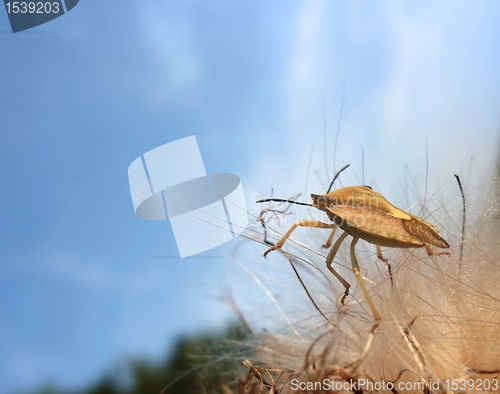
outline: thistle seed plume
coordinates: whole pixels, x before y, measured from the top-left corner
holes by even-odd
[[[450,244],[450,256],[428,256],[423,249],[384,249],[393,269],[393,284],[384,263],[378,261],[374,246],[360,241],[357,247],[359,263],[369,291],[382,317],[365,358],[360,359],[369,339],[373,318],[350,268],[348,246],[340,249],[335,268],[351,283],[351,293],[343,306],[339,301],[344,289],[324,268],[324,253],[320,248],[329,234],[316,230],[298,243],[293,243],[254,270],[262,272],[258,285],[267,288],[271,303],[260,303],[257,311],[250,312],[259,324],[249,344],[255,349],[252,357],[242,361],[247,375],[240,377],[236,394],[270,393],[325,393],[350,392],[361,394],[372,392],[403,393],[500,392],[500,234],[499,181],[491,189],[481,201],[467,200],[467,227],[462,234],[463,198],[454,182],[446,196],[455,196],[444,204],[432,206],[434,198],[428,198],[426,210],[430,215],[424,219],[436,225]],[[284,279],[272,270],[288,258],[295,264],[301,282],[308,287],[307,296],[295,278]],[[274,225],[269,221],[267,231]]]

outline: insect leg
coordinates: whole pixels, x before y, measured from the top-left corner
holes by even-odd
[[[448,252],[434,252],[430,246],[428,245],[424,245],[426,251],[429,256],[435,256],[450,255],[450,253]]]
[[[291,234],[298,226],[310,227],[323,228],[334,228],[337,226],[334,224],[329,224],[314,220],[301,220],[303,221],[296,222],[278,242],[275,246],[273,246],[264,253],[264,257],[273,250],[280,249]]]
[[[333,239],[337,229],[337,227],[334,227],[328,239],[325,244],[322,245],[322,249],[323,248],[327,249],[328,248],[332,245]]]
[[[386,263],[388,262],[388,259],[383,256],[381,248],[379,245],[376,245],[377,253],[377,258]]]
[[[355,246],[359,240],[359,238],[354,238],[351,244],[350,252],[353,269],[353,271],[360,286],[364,294],[366,300],[371,310],[374,317],[375,321],[371,329],[366,343],[361,355],[357,361],[352,364],[355,370],[359,366],[366,356],[370,348],[374,338],[374,332],[378,327],[381,321],[381,317],[373,302],[372,298],[370,296],[360,273],[359,265],[355,253]]]
[[[355,246],[359,240],[359,238],[353,238],[351,245],[350,252],[352,265],[353,267],[353,271],[356,277],[362,291],[375,319],[375,323],[372,328],[372,333],[377,328],[380,322],[381,317],[373,302],[372,298],[370,296],[360,273],[359,265],[355,253]]]
[[[326,264],[329,271],[342,283],[345,288],[344,294],[341,300],[341,304],[344,305],[345,298],[348,296],[349,292],[350,284],[339,274],[332,268],[332,263],[337,252],[341,244],[349,234],[345,231],[337,240],[332,248],[329,253],[326,259]]]
[[[388,269],[389,273],[390,279],[392,286],[394,286],[394,283],[392,273],[392,269],[388,259],[383,256],[381,248],[379,245],[376,245],[377,251],[377,255],[378,259],[387,264]]]

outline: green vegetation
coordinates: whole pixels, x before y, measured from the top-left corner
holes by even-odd
[[[164,361],[154,362],[142,360],[132,360],[127,366],[130,384],[125,387],[119,383],[118,378],[109,374],[104,376],[84,390],[68,390],[52,387],[46,387],[36,390],[31,394],[167,394],[210,394],[223,393],[222,384],[226,384],[234,387],[241,370],[241,362],[251,355],[251,349],[243,344],[247,334],[245,329],[239,325],[230,325],[225,331],[217,333],[203,334],[193,337],[184,337],[179,339],[173,351]]]

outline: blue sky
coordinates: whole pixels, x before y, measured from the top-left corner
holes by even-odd
[[[0,89],[1,150],[0,323],[0,393],[49,381],[68,387],[78,387],[132,356],[159,357],[179,335],[221,325],[233,316],[229,308],[215,298],[239,287],[240,269],[233,259],[159,259],[150,257],[178,255],[169,223],[142,221],[134,215],[128,187],[127,168],[134,159],[155,147],[195,134],[208,172],[231,172],[241,177],[251,213],[257,209],[250,203],[253,193],[287,196],[304,191],[310,161],[309,189],[322,188],[333,171],[334,143],[345,84],[345,96],[335,162],[336,168],[348,162],[353,166],[343,178],[343,185],[362,183],[361,150],[365,152],[365,180],[405,209],[401,195],[405,165],[413,175],[421,192],[426,174],[426,140],[429,154],[429,187],[433,191],[459,173],[471,191],[488,181],[497,152],[500,121],[500,4],[496,1],[405,1],[307,1],[177,2],[125,0],[99,3],[82,0],[70,13],[44,25],[12,35],[5,12],[0,12]],[[200,256],[230,256],[240,241],[236,240]],[[245,261],[262,261],[260,248]],[[322,101],[325,105],[326,141],[323,130]]]

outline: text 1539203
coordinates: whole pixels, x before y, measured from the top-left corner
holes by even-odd
[[[60,11],[60,4],[57,2],[8,2],[5,3],[8,13],[32,13],[43,14],[54,13],[58,14]]]

